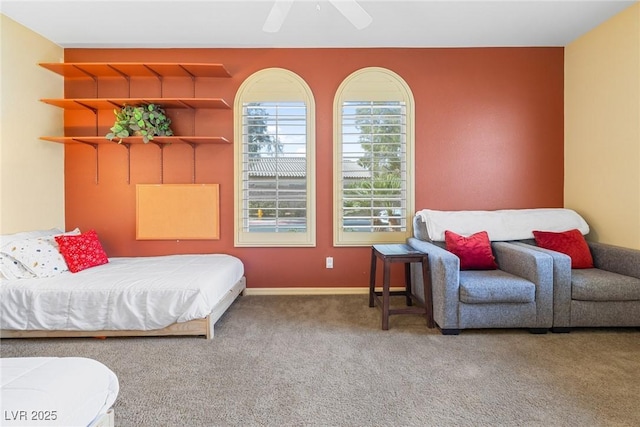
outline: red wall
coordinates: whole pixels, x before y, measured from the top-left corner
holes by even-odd
[[[199,145],[196,152],[195,183],[219,183],[221,192],[221,239],[217,241],[135,241],[135,183],[160,183],[160,150],[154,145],[134,145],[130,151],[130,183],[126,183],[128,172],[127,151],[123,146],[101,144],[97,163],[99,180],[96,184],[96,151],[89,146],[69,144],[65,147],[66,228],[96,229],[109,256],[135,256],[177,253],[222,252],[235,255],[244,260],[248,287],[365,287],[368,283],[370,248],[333,248],[332,243],[332,110],[335,91],[346,76],[361,68],[375,66],[388,68],[401,76],[414,92],[416,117],[416,209],[483,209],[563,207],[563,48],[461,48],[449,49],[65,49],[66,62],[222,62],[233,76],[229,79],[198,79],[196,97],[223,97],[232,106],[237,88],[250,74],[267,67],[282,67],[297,73],[309,84],[316,101],[317,181],[317,246],[313,248],[234,248],[233,243],[233,145]],[[194,167],[190,146],[175,144],[164,149],[163,183],[190,183]],[[113,112],[100,112],[97,123],[92,112],[65,112],[66,135],[94,134],[104,135],[113,123]],[[233,111],[198,111],[196,126],[198,134],[212,133],[233,140]],[[66,80],[65,97],[96,97],[92,80]],[[148,79],[132,79],[130,96],[159,96],[159,84]],[[127,97],[122,79],[100,82],[98,97]],[[165,79],[163,96],[193,96],[190,85],[177,80]],[[191,124],[187,111],[174,110],[175,131],[189,133]],[[324,261],[326,256],[334,256],[334,269],[325,269]]]

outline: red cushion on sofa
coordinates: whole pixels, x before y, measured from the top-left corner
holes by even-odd
[[[593,268],[593,261],[591,253],[587,243],[584,237],[578,229],[574,229],[563,232],[532,231],[537,245],[543,248],[563,253],[571,257],[571,264],[572,268],[576,269]]]
[[[460,258],[460,270],[493,270],[498,268],[492,252],[490,240],[486,231],[479,232],[467,237],[459,235],[451,231],[445,229],[445,237],[446,249]]]
[[[94,229],[78,235],[74,236],[63,235],[54,237],[59,246],[59,250],[65,260],[70,271],[74,273],[92,267],[108,263],[108,259]]]

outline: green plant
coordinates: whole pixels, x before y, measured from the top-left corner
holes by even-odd
[[[114,110],[116,120],[110,132],[106,135],[107,139],[112,140],[117,139],[117,143],[121,143],[123,138],[136,135],[142,136],[144,143],[147,143],[156,136],[172,136],[173,132],[170,127],[171,123],[171,119],[167,117],[165,111],[160,105],[154,104],[146,104],[137,106],[125,105],[120,109]]]

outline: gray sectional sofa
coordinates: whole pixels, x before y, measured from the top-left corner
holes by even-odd
[[[568,332],[575,327],[640,327],[640,251],[596,242],[587,242],[592,256],[594,268],[582,269],[571,269],[571,258],[564,254],[535,246],[535,241],[528,240],[518,245],[534,247],[542,253],[549,254],[553,259],[553,332]]]
[[[584,235],[590,230],[584,219],[574,211],[566,209],[528,209],[492,211],[440,211],[426,210],[418,212],[414,218],[414,236],[406,240],[410,246],[429,255],[432,289],[434,319],[443,334],[458,334],[462,329],[483,328],[527,328],[532,332],[546,332],[549,328],[556,332],[567,332],[573,327],[640,326],[640,251],[588,241],[595,268],[571,269],[571,258],[565,254],[537,247],[533,238],[532,230],[561,231],[577,228]],[[499,270],[461,270],[458,257],[445,249],[443,233],[447,229],[463,235],[470,235],[479,231],[487,231]],[[412,268],[413,283],[422,283],[422,269]],[[418,297],[423,299],[420,286],[413,290]]]
[[[462,329],[481,328],[528,328],[535,333],[545,333],[552,325],[552,304],[553,298],[552,261],[551,257],[533,249],[502,242],[492,242],[492,248],[500,269],[492,270],[460,270],[460,261],[458,257],[445,249],[441,242],[428,242],[415,238],[408,238],[408,244],[415,249],[428,254],[431,274],[434,319],[443,334],[448,335],[458,334]],[[422,271],[412,265],[412,283],[422,283]],[[413,293],[424,302],[422,287],[416,286]]]

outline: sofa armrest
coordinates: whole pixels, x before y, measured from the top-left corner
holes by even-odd
[[[512,242],[514,245],[525,246],[550,256],[553,261],[553,326],[557,328],[570,327],[571,323],[571,259],[568,255],[536,246],[533,240],[525,242]]]
[[[416,214],[413,218],[413,237],[424,241],[431,242],[428,233],[426,226],[421,216]]]
[[[549,328],[552,324],[553,314],[553,261],[550,255],[536,250],[531,247],[504,242],[492,242],[492,248],[500,270],[526,279],[534,283],[536,287],[535,299],[536,303],[537,318],[540,326]]]
[[[459,326],[458,314],[459,292],[459,275],[460,267],[459,258],[452,253],[432,243],[428,242],[412,237],[407,239],[407,244],[413,248],[428,255],[431,279],[434,321],[443,329],[457,329]],[[412,263],[413,284],[422,283],[422,272],[420,268],[416,268]],[[416,286],[415,291],[418,297],[423,296],[420,292],[421,286]]]
[[[594,267],[604,270],[640,279],[640,250],[632,249],[596,242],[588,242],[594,262]]]
[[[537,284],[542,279],[551,278],[552,271],[552,261],[549,255],[537,251],[532,248],[521,246],[505,242],[492,242],[492,249],[496,258],[499,268],[504,271],[526,279]],[[549,290],[552,284],[548,284]]]

